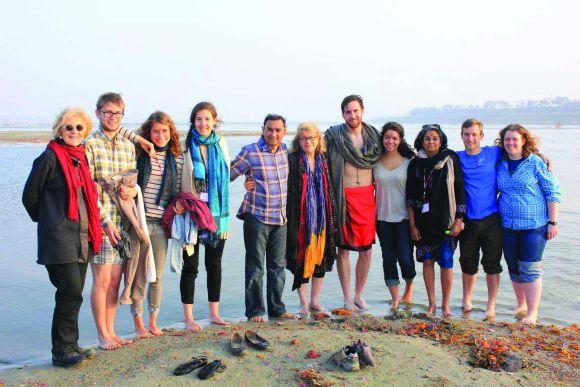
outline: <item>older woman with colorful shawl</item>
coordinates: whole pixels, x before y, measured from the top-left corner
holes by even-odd
[[[91,176],[82,143],[92,129],[92,122],[87,113],[78,108],[69,108],[59,114],[53,126],[54,139],[50,141],[46,149],[34,162],[23,192],[22,201],[31,219],[38,224],[38,252],[37,263],[45,266],[50,280],[56,289],[54,310],[51,335],[52,339],[52,362],[54,366],[71,367],[94,355],[96,350],[79,348],[78,316],[83,299],[82,295],[89,257],[99,252],[103,233],[100,221],[100,212],[96,185]]]
[[[292,149],[288,156],[289,170],[287,206],[288,227],[287,234],[287,267],[294,275],[292,290],[298,289],[301,307],[300,314],[307,314],[309,309],[318,311],[322,310],[319,300],[324,274],[331,270],[336,256],[337,221],[335,200],[331,184],[328,162],[325,156],[325,143],[319,130],[315,124],[310,122],[305,122],[298,126],[297,133],[292,143]],[[310,303],[307,302],[306,291],[306,285],[312,277],[312,282]]]

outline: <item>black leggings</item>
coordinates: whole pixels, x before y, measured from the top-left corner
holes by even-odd
[[[216,248],[205,246],[205,265],[207,273],[207,280],[208,302],[219,302],[221,286],[221,263],[223,251],[225,243],[225,239],[220,239]],[[198,274],[199,258],[199,250],[201,246],[199,242],[195,244],[195,250],[193,255],[190,257],[184,249],[183,254],[183,259],[184,263],[181,275],[180,284],[181,299],[183,304],[194,304],[195,280]]]

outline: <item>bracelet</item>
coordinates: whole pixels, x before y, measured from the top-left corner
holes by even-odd
[[[547,223],[550,225],[554,226],[558,226],[558,222],[556,221],[548,221]]]

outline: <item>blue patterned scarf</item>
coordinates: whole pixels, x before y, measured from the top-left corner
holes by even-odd
[[[219,144],[220,138],[218,134],[213,130],[208,137],[203,137],[192,127],[190,143],[188,145],[192,160],[194,169],[194,179],[198,179],[207,181],[208,195],[208,205],[211,211],[217,226],[217,235],[228,231],[229,220],[229,188],[230,170]],[[206,170],[200,151],[200,145],[207,145],[207,177]]]

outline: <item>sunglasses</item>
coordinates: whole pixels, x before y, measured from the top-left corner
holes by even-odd
[[[428,125],[423,125],[422,128],[424,130],[434,129],[435,130],[441,130],[441,128],[439,124],[426,124]]]
[[[73,129],[76,129],[77,132],[83,132],[84,130],[84,126],[80,124],[75,125],[69,124],[65,125],[62,127],[67,131],[73,131]]]

